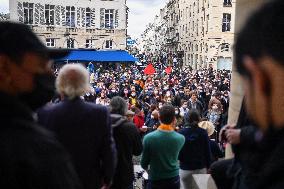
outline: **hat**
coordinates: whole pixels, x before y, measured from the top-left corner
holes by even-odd
[[[13,22],[6,21],[4,22],[0,22],[0,54],[4,54],[9,56],[12,57],[16,57],[22,54],[29,52],[35,52],[46,56],[52,59],[56,59],[64,57],[68,55],[70,50],[64,49],[47,48],[39,39],[36,35],[30,28],[29,26],[24,24]]]
[[[127,110],[126,115],[127,116],[134,116],[135,114],[133,111],[129,110]]]
[[[212,122],[208,121],[203,121],[201,122],[197,125],[201,128],[205,129],[207,131],[208,135],[209,136],[210,136],[214,133],[215,129],[215,127]]]

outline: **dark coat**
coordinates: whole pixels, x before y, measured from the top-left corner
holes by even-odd
[[[112,125],[113,131],[113,136],[116,144],[117,154],[117,165],[114,178],[113,179],[113,183],[112,188],[119,189],[124,189],[130,186],[134,179],[134,172],[132,158],[133,155],[137,156],[142,153],[142,143],[140,135],[136,127],[132,122],[128,121],[120,115],[116,114],[111,114]]]
[[[196,102],[196,109],[200,114],[201,116],[203,114],[203,110],[204,108],[202,104],[198,99]],[[188,109],[191,110],[193,109],[193,104],[191,100],[189,100],[188,103]]]
[[[186,170],[193,170],[205,168],[209,168],[211,161],[211,153],[208,135],[206,131],[201,128],[197,127],[187,127],[179,131],[179,133],[183,135],[185,138],[185,143],[179,154],[180,166],[181,169]]]
[[[39,122],[47,128],[56,133],[58,139],[64,146],[71,155],[74,164],[77,172],[85,189],[90,189],[99,188],[103,181],[106,185],[110,183],[114,173],[115,161],[115,150],[110,123],[110,116],[107,108],[91,103],[85,102],[79,98],[72,100],[65,100],[59,104],[48,106],[38,112]]]
[[[79,180],[74,169],[69,156],[57,141],[52,134],[43,128],[36,125],[31,112],[30,109],[15,98],[0,92],[0,174],[0,188],[19,189],[19,188],[36,189],[49,189],[53,188],[62,189],[74,189],[81,188],[79,184]]]

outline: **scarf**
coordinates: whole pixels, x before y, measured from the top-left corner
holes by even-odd
[[[158,128],[159,130],[170,131],[174,131],[174,129],[171,125],[161,124]]]

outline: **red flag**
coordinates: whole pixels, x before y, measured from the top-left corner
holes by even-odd
[[[151,64],[147,65],[147,66],[144,70],[144,74],[149,75],[153,75],[156,71],[152,64]]]
[[[170,66],[166,68],[165,71],[168,75],[169,74],[172,72],[172,67]]]

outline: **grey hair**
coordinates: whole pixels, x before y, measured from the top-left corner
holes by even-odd
[[[112,98],[110,102],[110,107],[112,115],[113,114],[126,115],[127,110],[128,110],[126,101],[121,97],[117,96],[116,96]]]
[[[69,99],[73,99],[82,95],[89,91],[90,91],[89,74],[86,68],[80,64],[65,64],[60,70],[58,76],[56,80],[56,88],[58,93],[61,94],[66,95]]]

